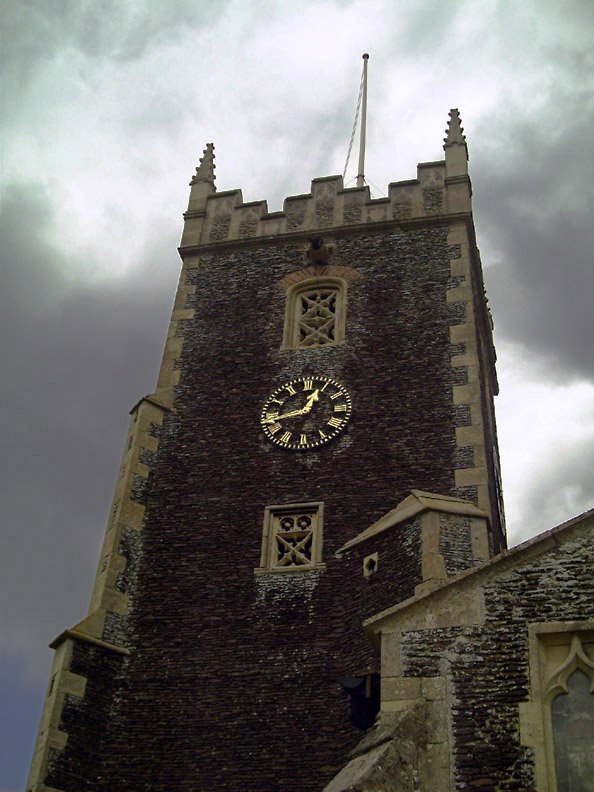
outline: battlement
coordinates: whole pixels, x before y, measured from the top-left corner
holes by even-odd
[[[214,144],[207,144],[190,184],[191,189],[180,250],[256,238],[276,238],[283,235],[324,231],[373,223],[418,221],[430,217],[471,212],[471,189],[467,166],[468,152],[458,110],[451,109],[444,144],[445,160],[417,164],[417,179],[389,183],[387,197],[372,200],[369,187],[344,188],[342,176],[331,176],[312,179],[310,193],[286,197],[281,211],[271,213],[265,200],[244,203],[241,189],[216,192],[215,182]]]
[[[185,225],[181,243],[182,248],[281,235],[333,229],[364,224],[397,221],[401,222],[470,211],[470,181],[467,174],[448,176],[446,160],[418,164],[416,179],[391,183],[388,187],[388,196],[372,200],[369,187],[344,188],[341,175],[312,179],[310,193],[285,197],[283,211],[269,212],[266,200],[243,203],[241,189],[206,194],[201,201],[191,196],[189,208],[185,215]]]

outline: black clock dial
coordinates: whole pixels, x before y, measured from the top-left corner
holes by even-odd
[[[267,439],[276,445],[290,450],[305,451],[321,446],[333,439],[344,430],[351,416],[352,406],[350,395],[344,386],[329,377],[317,375],[296,378],[284,384],[275,390],[266,401],[262,410],[260,422]]]

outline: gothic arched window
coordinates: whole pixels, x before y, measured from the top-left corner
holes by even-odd
[[[592,684],[588,675],[581,670],[577,670],[567,679],[567,693],[558,695],[551,703],[552,726],[556,764],[558,792],[575,792],[588,789],[586,785],[594,782],[594,698],[591,691]]]
[[[594,693],[594,663],[587,653],[578,634],[573,634],[566,657],[548,677],[546,684],[546,697],[550,703],[550,728],[557,785],[557,792],[586,792],[590,789],[594,775]]]
[[[285,330],[285,347],[294,348],[310,348],[336,344],[344,340],[346,289],[344,281],[338,278],[315,278],[295,285],[288,291]]]

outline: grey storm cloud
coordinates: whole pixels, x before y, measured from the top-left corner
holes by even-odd
[[[513,130],[514,165],[510,168],[498,169],[494,163],[483,163],[477,183],[478,206],[497,242],[501,260],[487,271],[488,291],[500,336],[522,344],[528,353],[539,357],[552,377],[589,378],[594,376],[594,312],[591,307],[594,290],[594,197],[591,190],[591,119],[587,114],[582,117],[567,117],[559,133],[554,134],[550,128],[540,131],[518,124]]]
[[[71,47],[92,58],[105,57],[116,60],[140,59],[149,47],[170,41],[183,30],[191,29],[197,31],[210,25],[225,11],[230,2],[223,1],[215,3],[189,3],[185,0],[170,0],[162,5],[148,0],[125,2],[118,0],[61,0],[55,3],[44,0],[27,0],[27,2],[7,2],[4,7],[5,29],[8,34],[5,39],[6,60],[22,71],[23,76],[33,71],[57,52]]]
[[[3,595],[11,605],[2,615],[5,654],[13,643],[16,652],[26,651],[28,675],[36,679],[47,662],[46,642],[67,624],[77,622],[84,614],[127,423],[126,408],[153,389],[176,280],[175,241],[168,240],[146,252],[145,265],[124,283],[100,285],[68,281],[63,250],[58,250],[46,239],[52,220],[49,202],[27,185],[6,188],[1,213],[5,299],[2,312],[3,404],[3,453],[0,463],[5,500],[1,571]],[[23,614],[28,628],[23,632]]]

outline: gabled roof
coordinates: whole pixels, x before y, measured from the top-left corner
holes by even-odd
[[[451,603],[453,596],[458,602],[469,598],[460,594],[487,581],[508,573],[513,568],[552,551],[573,539],[576,534],[587,532],[594,534],[594,508],[550,530],[544,532],[508,550],[481,564],[462,571],[431,590],[412,597],[370,617],[363,624],[370,636],[381,631],[384,624],[394,619],[410,619],[413,613],[417,619],[421,613],[448,611],[443,607],[446,599]]]
[[[440,495],[413,489],[410,495],[402,501],[392,510],[355,537],[347,542],[336,553],[341,554],[356,545],[425,511],[430,510],[480,518],[489,519],[489,515],[468,501],[450,496]]]

